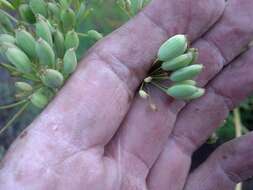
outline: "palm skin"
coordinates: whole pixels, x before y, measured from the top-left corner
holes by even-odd
[[[192,153],[198,148],[223,121],[231,109],[250,94],[253,89],[253,67],[251,62],[253,58],[253,48],[241,53],[253,37],[252,13],[253,4],[252,0],[230,0],[226,3],[222,0],[153,0],[148,7],[135,18],[94,46],[81,62],[78,69],[51,104],[44,111],[14,142],[1,164],[0,175],[0,189],[17,190],[84,190],[88,189],[99,190],[165,190],[169,189],[178,190],[231,190],[237,182],[242,181],[253,175],[253,149],[251,145],[253,141],[253,133],[228,143],[222,146],[210,156],[208,160],[193,172],[189,173]],[[151,93],[158,108],[156,112],[151,111],[147,102],[134,95],[137,88],[149,69],[159,47],[167,38],[178,33],[183,33],[187,34],[195,47],[199,48],[200,53],[199,62],[205,65],[204,71],[198,79],[199,84],[208,90],[205,96],[188,104],[169,98],[155,89],[151,89]]]

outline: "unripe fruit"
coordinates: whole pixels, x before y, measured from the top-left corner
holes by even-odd
[[[47,17],[47,5],[44,0],[30,0],[29,4],[31,9],[34,14],[35,15],[39,14],[45,16],[43,17]]]
[[[178,84],[180,85],[175,85],[171,87],[168,90],[167,88],[167,93],[168,95],[174,97],[172,98],[180,99],[184,99],[184,98],[192,95],[199,90],[198,89],[198,88],[194,86],[185,84]]]
[[[103,35],[95,30],[89,30],[87,33],[89,37],[95,39],[95,40],[99,40],[103,38]]]
[[[9,61],[15,66],[17,70],[23,73],[30,73],[32,69],[32,64],[30,60],[27,56],[23,51],[19,49],[14,47],[9,47],[5,53]]]
[[[10,9],[14,9],[13,10],[15,9],[11,3],[9,1],[5,0],[0,0],[0,6],[4,5],[6,7]]]
[[[9,18],[10,17],[8,17],[2,12],[0,12],[0,26],[4,28],[6,30],[11,33],[13,32],[13,24]]]
[[[192,62],[194,56],[193,53],[189,52],[189,53],[184,54],[177,57],[169,61],[163,63],[162,65],[162,69],[166,71],[173,71],[184,67],[188,65]]]
[[[53,3],[49,2],[48,4],[48,8],[52,16],[53,16],[58,20],[60,20],[60,8],[57,3]]]
[[[38,108],[42,109],[43,108],[47,105],[49,100],[48,100],[47,96],[46,96],[39,91],[36,92],[31,96],[31,100],[32,104]]]
[[[32,58],[34,58],[36,57],[36,53],[35,48],[36,42],[34,38],[30,33],[23,29],[18,29],[16,32],[16,42],[19,47],[29,56]]]
[[[36,20],[35,16],[32,11],[29,5],[25,4],[23,4],[19,6],[19,12],[22,19],[27,22],[32,24],[36,22]]]
[[[77,49],[79,45],[79,38],[77,34],[74,30],[72,30],[68,32],[65,37],[65,43],[64,41],[65,47],[66,51],[67,50],[71,48]]]
[[[67,51],[64,56],[63,63],[63,70],[64,74],[68,74],[66,75],[73,73],[75,70],[77,66],[77,61],[76,54],[74,49],[71,49],[67,50]]]
[[[25,92],[30,92],[34,89],[33,88],[29,83],[23,82],[15,82],[15,87],[19,90]]]
[[[48,87],[53,88],[57,88],[61,87],[64,81],[64,77],[63,76],[59,71],[51,69],[46,69],[43,74],[42,73],[41,79],[44,85],[46,85]]]
[[[36,45],[36,52],[37,56],[39,59],[40,64],[44,65],[45,66],[53,66],[55,63],[55,55],[53,50],[49,44],[44,40],[40,38],[37,42]]]
[[[177,84],[187,84],[195,86],[197,83],[196,81],[192,80],[187,80],[179,82],[175,83]]]
[[[198,75],[202,70],[203,69],[203,65],[197,64],[193,65],[191,65],[183,68],[176,71],[171,74],[170,79],[171,80],[175,82],[177,82],[191,79]]]
[[[63,57],[65,52],[64,37],[62,33],[57,29],[56,30],[53,34],[53,38],[55,47],[58,57],[62,58]]]
[[[68,31],[74,28],[75,26],[76,20],[74,11],[72,9],[68,8],[68,9],[62,11],[61,14],[61,20],[63,25],[64,31]]]
[[[188,46],[188,41],[185,35],[181,35],[179,34],[180,35],[176,35],[167,40],[165,43],[163,43],[158,52],[158,59],[161,61],[168,61],[181,55],[185,52]]]
[[[37,37],[39,37],[43,39],[48,42],[50,46],[53,46],[52,36],[50,26],[46,20],[42,16],[38,16],[37,18],[36,29],[36,33]]]
[[[184,98],[186,100],[191,100],[199,98],[205,94],[205,89],[201,88],[197,88],[199,89],[192,95]]]
[[[0,34],[0,44],[8,43],[15,44],[15,39],[12,35],[6,34]]]

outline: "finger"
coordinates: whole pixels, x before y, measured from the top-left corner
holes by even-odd
[[[185,170],[181,171],[182,178],[187,176],[191,161],[190,160],[191,155],[212,133],[217,127],[219,127],[226,117],[231,109],[239,102],[248,96],[253,91],[253,78],[252,74],[253,70],[252,64],[253,56],[253,49],[250,49],[237,60],[232,63],[228,66],[208,86],[208,89],[206,95],[198,100],[194,101],[186,106],[180,113],[176,122],[175,127],[167,143],[166,147],[161,154],[150,174],[150,179],[158,181],[163,184],[169,184],[173,183],[172,179],[174,174],[170,174],[171,167],[176,168],[181,167],[183,161],[187,161],[185,164]],[[177,160],[173,155],[178,152]],[[181,188],[184,186],[181,183]]]
[[[182,105],[174,102],[173,102],[166,97],[165,96],[161,97],[161,93],[152,90],[151,94],[157,97],[154,101],[158,106],[159,111],[153,112],[150,108],[148,102],[137,97],[134,101],[133,105],[122,126],[122,130],[118,134],[118,135],[111,143],[109,147],[110,150],[119,150],[118,145],[123,155],[115,155],[115,157],[119,157],[124,164],[128,163],[124,160],[129,160],[129,158],[141,160],[144,162],[145,167],[150,168],[163,146],[167,136],[172,127],[177,111]],[[153,22],[158,23],[164,27],[161,23],[168,23],[172,18],[164,16],[163,12],[155,17],[153,15],[158,12],[159,7],[163,10],[166,7],[171,7],[166,11],[174,13],[174,7],[180,7],[176,11],[178,15],[184,15],[187,13],[188,18],[195,23],[201,23],[202,27],[204,23],[209,26],[210,24],[210,15],[212,15],[211,24],[215,23],[222,13],[224,6],[224,1],[207,1],[195,1],[192,4],[189,0],[185,2],[190,10],[186,11],[183,5],[182,1],[164,1],[165,7],[156,5],[150,12],[152,13],[144,13],[150,17],[154,18]],[[197,37],[208,29],[208,27],[201,28],[201,32],[199,32],[199,25],[197,24],[193,26],[190,23],[185,30],[188,31],[190,38]],[[182,25],[183,20],[180,17],[175,20],[177,24]],[[205,18],[205,20],[197,21],[200,17]],[[170,6],[166,6],[166,4],[171,4]],[[190,32],[194,29],[194,33]],[[169,128],[168,125],[172,125]]]
[[[214,190],[229,190],[234,189],[235,185],[238,183],[248,179],[253,176],[253,159],[251,159],[253,156],[253,149],[252,145],[253,139],[253,133],[250,133],[240,138],[227,143],[218,148],[208,159],[206,162],[205,162],[191,174],[188,180],[186,185],[185,190]]]

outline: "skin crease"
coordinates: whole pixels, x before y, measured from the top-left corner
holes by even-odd
[[[249,50],[233,61],[253,37],[253,29],[251,25],[253,2],[249,0],[240,1],[236,0],[231,0],[226,4],[221,0],[153,0],[145,10],[128,23],[110,35],[93,47],[81,62],[77,70],[55,99],[31,125],[18,137],[9,150],[0,166],[0,189],[17,190],[63,190],[67,189],[80,190],[87,189],[102,190],[151,190],[156,189],[191,190],[202,189],[228,190],[232,189],[236,182],[244,180],[253,175],[252,146],[253,136],[251,134],[229,143],[218,149],[202,166],[192,173],[187,173],[190,166],[192,152],[196,150],[220,124],[227,117],[228,111],[248,95],[253,89],[253,68],[251,63],[253,59],[253,49]],[[194,46],[200,48],[200,56],[199,61],[205,65],[205,70],[198,79],[200,86],[206,86],[207,92],[205,96],[188,104],[171,99],[151,88],[153,98],[159,108],[157,112],[151,112],[146,101],[134,96],[135,91],[148,70],[154,59],[159,46],[169,37],[177,33],[186,33],[191,41],[195,41]]]

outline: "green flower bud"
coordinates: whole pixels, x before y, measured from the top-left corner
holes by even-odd
[[[71,48],[77,49],[79,45],[79,38],[77,34],[74,30],[72,30],[68,32],[67,33],[65,37],[65,44],[64,42],[65,46],[66,51],[67,50]]]
[[[16,42],[19,47],[29,56],[31,57],[29,58],[35,58],[36,56],[36,49],[35,51],[36,42],[34,38],[30,33],[23,29],[18,29],[16,32]]]
[[[64,31],[68,31],[74,28],[76,23],[76,20],[74,11],[72,9],[68,8],[68,9],[62,11],[61,14],[61,20],[63,25]]]
[[[58,88],[62,86],[64,81],[64,77],[63,76],[59,71],[51,69],[46,69],[44,73],[42,74],[41,79],[44,85],[48,86],[46,87],[54,88]]]
[[[39,91],[35,92],[31,97],[31,103],[38,108],[42,109],[43,108],[47,105],[49,100],[48,100],[47,96],[46,96],[42,93]]]
[[[15,39],[12,35],[6,34],[0,34],[0,45],[6,43],[8,43],[15,44]]]
[[[57,29],[53,34],[53,38],[55,47],[58,57],[62,58],[64,56],[65,50],[64,37],[62,33]]]
[[[39,37],[43,39],[49,43],[51,47],[52,45],[53,47],[53,43],[51,31],[49,23],[46,20],[46,19],[41,16],[38,16],[37,18],[36,29],[36,33],[37,37]]]
[[[69,49],[65,54],[63,60],[63,70],[64,74],[68,74],[66,75],[73,73],[75,70],[77,66],[77,61],[76,54],[74,49]]]
[[[167,88],[167,93],[170,97],[171,96],[176,99],[185,99],[183,98],[188,97],[192,95],[199,90],[198,89],[198,88],[194,86],[185,84],[180,84],[178,85],[174,85],[168,89]]]
[[[188,41],[186,36],[184,35],[178,34],[180,35],[176,35],[170,38],[164,43],[163,43],[158,52],[158,59],[161,61],[168,61],[177,57],[183,54],[186,50],[188,46]]]
[[[29,4],[31,9],[34,14],[35,15],[39,14],[45,16],[43,17],[47,17],[47,5],[44,0],[30,0]]]
[[[170,81],[171,80],[175,82],[177,82],[191,79],[198,75],[202,70],[203,69],[203,65],[197,64],[193,65],[191,65],[178,70],[173,72],[170,77]]]
[[[32,11],[29,5],[25,4],[23,4],[19,6],[19,12],[22,19],[27,22],[32,24],[36,22],[36,20],[35,16]]]
[[[48,4],[48,8],[50,12],[51,15],[58,20],[60,20],[60,8],[57,3],[53,3],[49,2]]]
[[[89,30],[87,33],[89,37],[95,39],[95,40],[99,40],[103,38],[103,35],[95,30]]]
[[[189,52],[189,53],[184,54],[177,57],[169,61],[163,63],[162,65],[162,69],[166,71],[173,71],[184,67],[190,64],[193,60],[193,55],[194,57],[193,53]]]
[[[19,72],[26,73],[30,73],[32,69],[32,64],[30,60],[26,54],[21,50],[17,48],[13,47],[9,47],[5,53],[8,59],[16,68]]]
[[[15,82],[15,87],[19,90],[25,92],[30,92],[34,89],[33,88],[29,83],[23,82]]]
[[[198,88],[196,92],[190,96],[183,98],[186,100],[191,100],[196,99],[202,97],[205,93],[205,89],[201,88]]]
[[[53,50],[49,44],[44,40],[41,38],[37,41],[36,46],[36,52],[37,56],[39,59],[40,64],[44,65],[45,66],[53,66],[55,63],[55,55]]]

